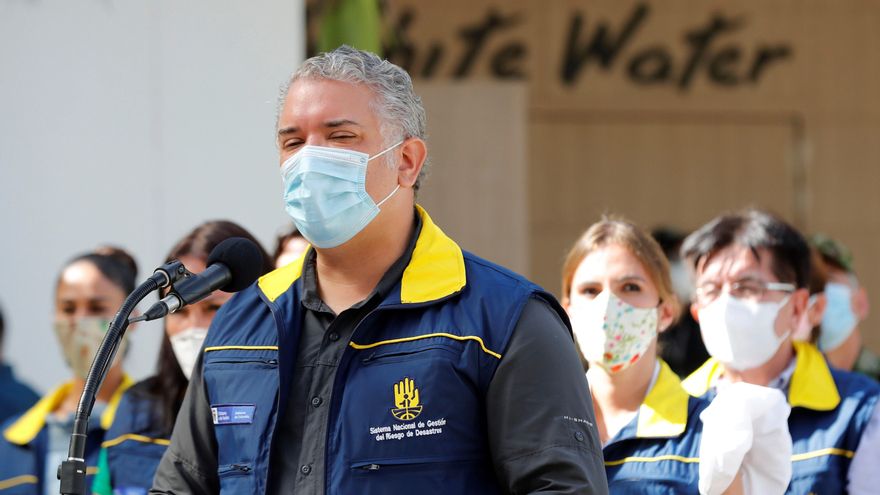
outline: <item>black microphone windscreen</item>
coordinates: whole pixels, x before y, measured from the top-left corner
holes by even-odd
[[[237,292],[251,285],[260,276],[263,265],[263,258],[260,248],[250,240],[239,237],[231,237],[218,244],[211,252],[207,261],[207,266],[220,262],[228,267],[231,273],[231,280],[219,289],[227,292]]]

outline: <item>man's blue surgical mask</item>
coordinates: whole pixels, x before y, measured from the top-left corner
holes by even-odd
[[[400,145],[402,141],[371,157],[365,153],[345,149],[307,145],[285,161],[281,168],[286,209],[300,233],[316,248],[333,248],[345,243],[359,233],[378,215],[380,206],[398,191],[400,184],[379,203],[375,203],[365,189],[367,163]]]
[[[852,307],[852,288],[846,284],[828,282],[824,288],[827,304],[822,318],[820,335],[818,344],[820,349],[824,351],[834,350],[842,344],[851,334],[858,322]]]

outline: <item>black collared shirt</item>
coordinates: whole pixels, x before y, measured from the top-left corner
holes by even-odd
[[[268,493],[323,494],[325,471],[324,460],[328,421],[329,405],[338,364],[357,324],[383,301],[400,279],[411,258],[421,227],[421,218],[416,213],[413,226],[413,233],[404,254],[387,270],[373,291],[368,297],[337,315],[321,299],[318,292],[315,250],[309,250],[303,264],[301,304],[305,311],[293,379],[284,416],[279,418],[269,471]]]
[[[487,441],[496,478],[505,493],[604,494],[608,492],[604,466],[588,384],[570,332],[558,314],[543,299],[532,299],[525,306],[487,391],[485,402],[487,421]],[[279,418],[270,463],[267,494],[323,495],[326,484],[324,469],[329,405],[337,366],[357,324],[378,305],[400,279],[410,260],[421,225],[417,215],[411,239],[406,251],[388,270],[369,297],[336,316],[318,296],[314,251],[308,255],[302,273],[303,294],[300,303],[306,308],[294,376],[284,416]],[[171,446],[161,462],[150,494],[189,493],[205,494],[218,492],[216,441],[200,364],[197,364],[176,424]],[[576,448],[572,446],[570,420],[587,426],[574,434]],[[559,411],[582,411],[579,418],[565,415]]]

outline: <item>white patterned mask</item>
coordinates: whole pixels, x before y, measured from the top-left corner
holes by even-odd
[[[658,311],[656,307],[646,308],[637,308],[623,301],[606,289],[591,301],[569,308],[573,329],[582,353],[589,362],[600,366],[610,373],[614,373],[624,370],[639,360],[657,335]]]

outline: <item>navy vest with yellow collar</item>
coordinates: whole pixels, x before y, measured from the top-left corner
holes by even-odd
[[[45,460],[48,447],[48,435],[45,429],[46,418],[67,397],[72,387],[72,383],[65,383],[48,394],[30,409],[17,418],[10,420],[3,431],[3,438],[0,442],[0,494],[19,495],[29,494],[42,495],[45,491],[43,480],[46,471]],[[122,393],[134,382],[125,375],[123,381],[110,400],[100,417],[100,429],[89,431],[86,447],[86,459],[87,471],[86,486],[90,487],[97,469],[98,452],[105,432],[112,422]]]
[[[464,252],[418,208],[423,224],[410,261],[400,281],[380,305],[360,322],[339,362],[330,405],[325,461],[326,494],[372,494],[409,493],[417,486],[419,495],[461,493],[499,494],[487,442],[485,394],[523,308],[529,297],[542,297],[562,315],[563,311],[552,297],[516,274]],[[205,345],[203,367],[206,390],[211,404],[218,450],[218,473],[222,493],[264,493],[276,424],[290,387],[302,320],[300,275],[302,259],[269,274],[225,304],[214,321]]]
[[[705,400],[689,396],[678,379],[665,362],[660,361],[661,368],[656,381],[640,407],[637,416],[605,445],[603,451],[610,494],[698,494],[699,454],[702,425],[698,415],[710,404]]]
[[[787,494],[827,494],[845,493],[848,470],[863,433],[880,398],[880,385],[857,373],[851,373],[828,367],[823,355],[812,344],[795,342],[796,364],[789,386],[788,401],[792,408],[788,421],[792,442],[792,479]],[[723,366],[713,357],[683,382],[684,387],[691,395],[714,397],[714,384],[723,371]]]

